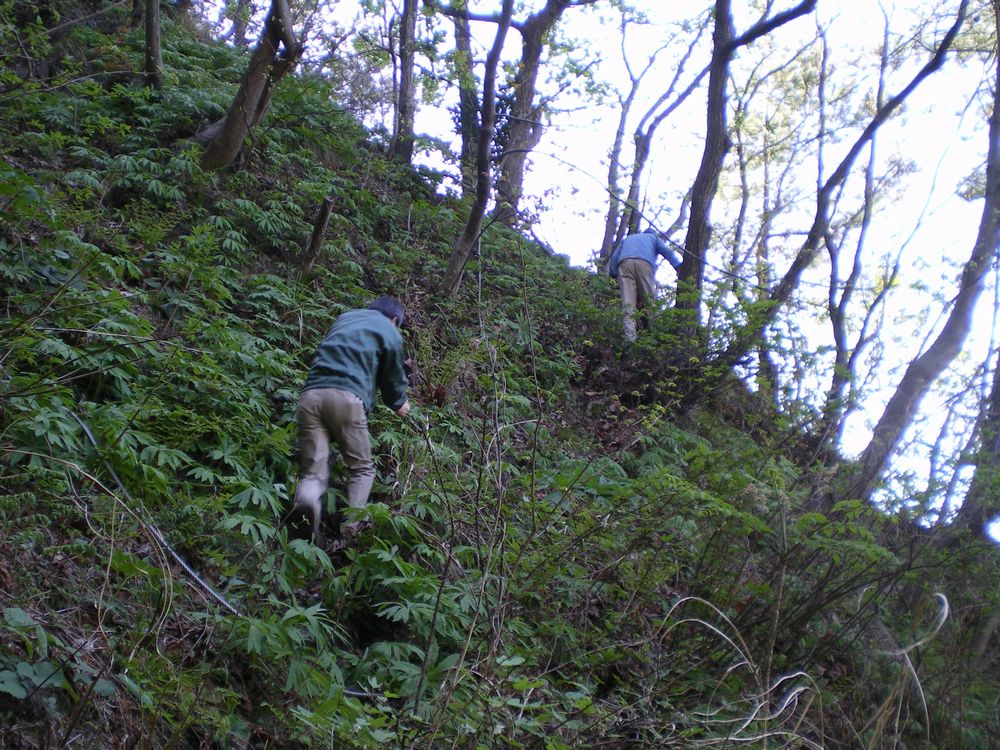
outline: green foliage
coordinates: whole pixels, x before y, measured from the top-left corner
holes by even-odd
[[[43,707],[48,714],[59,715],[65,708],[60,699],[64,696],[79,700],[80,692],[88,692],[105,699],[112,697],[116,692],[116,686],[78,654],[71,652],[58,636],[48,631],[23,609],[16,607],[4,608],[0,630],[12,647],[7,653],[0,654],[0,693],[19,701],[30,701]],[[0,714],[3,704],[0,698]]]
[[[995,559],[922,546],[918,535],[859,502],[826,503],[828,476],[786,458],[787,434],[756,413],[749,390],[732,389],[743,421],[720,409],[678,410],[689,388],[724,379],[687,359],[668,314],[658,319],[624,365],[618,358],[618,310],[606,280],[569,268],[507,229],[490,227],[458,300],[445,302],[427,295],[464,220],[464,207],[439,194],[440,176],[385,161],[374,136],[330,103],[329,80],[307,72],[284,80],[239,169],[207,175],[188,136],[223,113],[246,57],[166,24],[167,86],[157,92],[116,77],[67,78],[71,69],[125,70],[139,59],[138,38],[81,24],[71,35],[84,55],[69,55],[53,88],[20,78],[17,105],[0,110],[6,140],[0,162],[0,478],[0,522],[6,542],[0,566],[0,720],[29,745],[69,732],[96,747],[125,734],[171,745],[246,747],[261,739],[285,747],[585,747],[601,743],[669,747],[732,743],[761,748],[765,734],[806,748],[891,739],[886,724],[863,724],[888,705],[902,718],[898,735],[912,745],[929,730],[942,747],[972,747],[991,732],[996,679],[979,668],[968,645],[989,626],[981,612],[997,608]],[[368,416],[378,475],[372,501],[362,514],[373,524],[350,549],[323,548],[289,537],[282,523],[294,477],[294,403],[313,348],[336,314],[387,292],[404,297],[414,326],[405,333],[417,407],[406,422],[378,407]],[[918,670],[933,709],[924,717],[877,634],[915,643],[933,620],[932,593],[939,585],[953,600],[954,626],[920,646]],[[336,207],[314,269],[303,275],[298,258],[317,206],[328,195]],[[50,50],[42,20],[0,32],[38,56]],[[739,323],[760,312],[745,299],[725,314]],[[831,710],[858,729],[857,735],[832,729]],[[17,83],[3,57],[3,85]]]

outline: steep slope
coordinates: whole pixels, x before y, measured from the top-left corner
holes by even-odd
[[[304,76],[284,81],[252,146],[234,170],[206,174],[188,136],[223,112],[246,60],[233,50],[169,29],[164,91],[154,92],[121,75],[76,76],[128,68],[142,58],[134,37],[118,34],[110,17],[102,28],[77,27],[63,44],[72,55],[55,86],[28,79],[3,93],[0,276],[4,308],[0,379],[3,557],[0,561],[0,744],[4,747],[686,747],[735,743],[751,747],[882,747],[902,736],[914,746],[973,747],[997,727],[990,703],[999,686],[964,646],[959,664],[948,649],[986,632],[980,659],[996,647],[976,614],[998,596],[996,561],[970,548],[928,552],[918,530],[894,529],[882,515],[856,502],[819,514],[810,499],[824,479],[783,456],[793,436],[737,388],[683,414],[677,407],[698,375],[655,322],[643,345],[622,358],[613,288],[503,228],[489,229],[458,299],[449,303],[428,293],[464,220],[463,206],[441,188],[442,176],[401,167],[384,158],[382,141],[336,108],[325,81]],[[417,410],[407,421],[378,408],[371,419],[379,473],[370,513],[374,526],[355,547],[334,552],[288,538],[280,523],[294,475],[294,404],[313,348],[335,315],[385,292],[402,297],[412,320],[406,339]],[[937,584],[947,584],[952,607],[979,600],[920,650],[923,702],[897,649],[934,630]],[[316,262],[301,253],[315,211],[328,195],[335,210]],[[977,585],[962,582],[974,563]]]

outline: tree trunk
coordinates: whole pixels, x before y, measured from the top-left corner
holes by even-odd
[[[459,130],[461,138],[460,168],[462,193],[463,199],[474,196],[476,188],[476,156],[478,152],[477,137],[480,129],[479,114],[479,106],[471,52],[471,36],[468,19],[463,16],[456,16],[452,18],[455,29],[456,51],[455,63],[457,68],[459,97]]]
[[[546,6],[523,22],[513,23],[506,12],[506,4],[499,14],[488,15],[471,13],[465,2],[453,6],[442,6],[434,0],[425,0],[426,4],[453,18],[456,30],[456,43],[460,83],[460,126],[463,136],[463,164],[471,139],[466,136],[473,110],[463,86],[463,67],[467,60],[471,69],[470,40],[468,22],[472,20],[502,24],[515,28],[522,34],[522,54],[514,82],[514,102],[510,119],[507,147],[500,158],[500,176],[496,182],[500,199],[496,208],[496,218],[510,225],[514,223],[522,190],[526,159],[541,137],[540,107],[534,102],[541,55],[545,47],[545,37],[566,8],[593,4],[598,0],[546,0]],[[478,157],[482,149],[482,144],[475,144],[476,171],[481,173]],[[484,129],[482,120],[476,132],[482,133]],[[490,128],[491,137],[495,122]],[[485,113],[481,113],[481,120],[485,118]]]
[[[609,205],[605,223],[605,229],[601,245],[598,252],[598,267],[604,275],[609,272],[610,260],[614,244],[618,219],[622,204],[618,182],[619,181],[620,163],[626,123],[631,104],[637,89],[634,85],[629,97],[623,102],[618,127],[609,157],[609,167],[607,181],[607,187],[609,195]]]
[[[245,137],[261,120],[266,113],[274,87],[295,64],[302,52],[302,46],[295,40],[291,24],[291,15],[286,0],[272,0],[260,39],[252,53],[248,69],[235,98],[225,117],[218,126],[202,157],[202,166],[208,170],[227,166],[233,162],[242,148]]]
[[[400,77],[394,122],[394,131],[390,147],[390,156],[407,163],[412,161],[414,146],[415,90],[415,79],[416,23],[418,0],[404,0],[400,29]]]
[[[161,30],[160,7],[159,0],[146,0],[145,5],[145,76],[147,84],[156,89],[160,89],[162,85],[162,58],[160,34]]]
[[[497,204],[494,217],[511,227],[516,223],[528,156],[540,141],[544,130],[541,120],[543,107],[536,102],[537,80],[547,37],[566,8],[591,4],[597,0],[547,0],[544,7],[521,23],[513,24],[522,36],[522,53],[513,83],[514,100],[510,117],[506,147],[499,159],[500,173],[497,182]]]
[[[695,330],[699,321],[704,271],[704,262],[711,236],[710,212],[728,146],[726,107],[726,85],[734,49],[732,44],[733,32],[730,0],[715,0],[715,27],[713,35],[713,52],[709,69],[706,136],[702,160],[692,187],[691,216],[685,241],[686,252],[678,272],[675,309],[690,311],[690,319],[684,326]]]
[[[641,177],[650,153],[651,145],[651,134],[647,132],[637,132],[634,137],[635,149],[635,156],[628,194],[625,201],[625,205],[617,231],[614,238],[615,244],[628,234],[638,232],[641,214],[639,210]]]
[[[970,329],[973,309],[983,287],[984,278],[996,258],[1000,241],[1000,65],[998,65],[994,92],[993,109],[989,122],[989,140],[983,213],[978,234],[969,259],[964,267],[953,308],[940,333],[926,351],[910,363],[874,429],[873,435],[857,463],[849,484],[849,497],[867,498],[871,497],[881,473],[903,432],[909,424],[914,410],[934,379],[940,375],[958,353]],[[990,423],[997,415],[987,418],[987,425],[995,430],[997,422]],[[991,476],[989,468],[983,470],[983,482]],[[986,464],[991,465],[988,455]]]
[[[755,251],[757,290],[754,295],[756,304],[761,304],[764,292],[771,282],[769,270],[772,266],[771,261],[770,239],[772,230],[773,209],[771,193],[771,162],[769,149],[764,148],[764,173],[761,211],[762,215],[760,232]],[[758,372],[757,377],[758,390],[776,409],[778,406],[779,371],[772,357],[773,348],[770,344],[767,330],[761,331],[760,344],[757,349]]]
[[[319,254],[334,205],[334,199],[330,196],[326,196],[317,210],[313,223],[313,228],[303,252],[300,264],[300,269],[303,274],[309,273],[312,269]]]
[[[512,227],[516,220],[519,202],[523,188],[523,182],[527,156],[540,140],[543,132],[542,124],[539,120],[542,109],[535,103],[537,82],[545,36],[558,20],[566,6],[561,0],[548,0],[545,7],[522,24],[516,25],[522,36],[522,50],[518,69],[513,82],[514,100],[510,116],[508,137],[505,150],[499,159],[500,173],[497,182],[497,204],[495,215],[500,222]]]
[[[653,136],[659,125],[695,91],[708,71],[707,67],[700,72],[688,86],[673,101],[654,117],[655,112],[671,97],[706,26],[701,24],[697,34],[692,40],[680,61],[672,81],[663,93],[644,115],[634,133],[635,154],[631,173],[629,190],[620,214],[608,214],[605,237],[601,250],[601,267],[607,272],[613,247],[627,234],[638,231],[641,218],[640,203],[640,189],[643,173],[650,154]],[[685,216],[690,198],[689,191],[677,216]],[[638,84],[638,79],[633,79],[633,87]]]
[[[436,289],[451,297],[455,296],[460,286],[464,268],[479,236],[491,192],[491,165],[490,154],[496,118],[496,78],[504,41],[511,22],[514,0],[504,0],[494,42],[485,62],[481,121],[477,136],[477,177],[475,198],[463,231],[453,246],[446,271]]]
[[[235,9],[232,12],[232,27],[224,39],[231,39],[234,45],[238,47],[242,47],[246,45],[246,33],[249,21],[250,9],[249,4],[249,0],[237,0]]]
[[[621,109],[618,125],[609,155],[609,165],[607,181],[609,204],[605,222],[605,229],[601,245],[598,251],[597,266],[605,274],[609,272],[610,259],[616,240],[623,204],[619,182],[621,171],[621,162],[628,117],[642,81],[654,64],[658,55],[668,46],[664,44],[650,55],[642,71],[637,75],[633,73],[628,58],[626,46],[627,30],[629,20],[627,14],[623,11],[621,26],[621,49],[622,57],[630,79],[630,89],[625,99],[619,98]],[[683,68],[685,57],[679,66],[679,73]],[[673,90],[671,86],[667,93]]]
[[[976,466],[971,485],[963,502],[956,516],[956,523],[967,528],[974,534],[990,542],[989,525],[1000,516],[1000,358],[994,370],[991,390],[980,429],[980,446],[976,458]]]
[[[730,63],[737,50],[792,20],[812,11],[817,0],[803,0],[797,5],[771,18],[765,18],[739,37],[734,39],[731,15],[731,0],[715,0],[715,28],[713,36],[713,52],[709,70],[706,140],[702,160],[692,188],[691,217],[685,242],[686,253],[679,269],[675,308],[690,313],[683,325],[692,340],[698,340],[705,261],[711,237],[710,213],[723,163],[729,146],[726,112],[726,88]]]
[[[280,57],[274,61],[266,77],[264,87],[258,99],[257,105],[250,120],[250,130],[256,128],[267,113],[275,89],[278,83],[292,70],[298,59],[297,55],[293,58]]]
[[[857,375],[857,361],[865,343],[866,325],[862,329],[853,347],[849,341],[848,318],[849,306],[862,275],[862,255],[875,201],[875,186],[876,140],[873,134],[868,162],[865,172],[861,225],[851,270],[841,289],[841,281],[838,275],[841,246],[831,237],[826,242],[830,259],[830,278],[827,303],[834,343],[835,354],[830,383],[815,432],[819,443],[817,447],[826,455],[834,455],[836,446],[842,436],[845,418],[849,411],[848,395]],[[884,105],[885,82],[890,46],[888,22],[884,27],[878,86],[875,99],[877,108]],[[893,284],[885,283],[864,319],[869,320],[875,305],[879,304]]]

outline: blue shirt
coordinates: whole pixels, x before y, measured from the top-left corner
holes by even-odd
[[[613,252],[610,261],[609,273],[611,278],[618,278],[618,266],[621,261],[628,258],[639,258],[649,263],[655,271],[657,263],[657,255],[664,257],[677,270],[680,266],[683,259],[653,232],[643,232],[625,237],[618,245]]]

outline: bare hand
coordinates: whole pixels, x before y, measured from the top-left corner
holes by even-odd
[[[410,407],[408,399],[395,411],[401,417],[405,417],[409,413]]]

